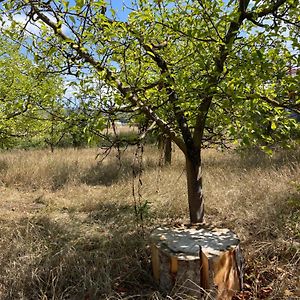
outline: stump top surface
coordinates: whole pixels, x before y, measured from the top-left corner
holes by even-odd
[[[199,257],[199,252],[200,248],[207,256],[218,255],[222,252],[238,245],[240,241],[239,240],[235,233],[228,229],[212,228],[214,229],[202,228],[179,228],[157,227],[151,234],[150,238],[159,248],[167,248],[171,252],[181,254],[185,256],[190,256],[190,259],[197,258]]]

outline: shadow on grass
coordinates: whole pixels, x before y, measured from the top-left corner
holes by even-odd
[[[132,166],[130,161],[124,160],[121,165],[117,162],[109,162],[108,164],[100,163],[95,164],[90,167],[86,170],[84,172],[80,179],[81,182],[91,186],[104,185],[108,186],[118,181],[132,176]]]
[[[108,205],[99,207],[99,211],[92,211],[83,218],[75,213],[69,214],[65,212],[53,218],[45,214],[31,218],[25,218],[16,223],[7,224],[0,229],[1,237],[0,246],[1,250],[0,273],[0,296],[1,300],[16,299],[105,299],[110,296],[126,294],[133,295],[145,293],[146,288],[151,289],[151,274],[146,243],[136,226],[132,213],[127,206]]]
[[[273,155],[271,156],[258,149],[250,150],[236,151],[231,151],[231,155],[228,155],[228,153],[224,154],[224,157],[219,157],[219,156],[215,159],[209,158],[204,160],[203,164],[205,168],[219,168],[228,169],[228,166],[231,166],[231,172],[240,172],[241,168],[242,170],[261,169],[265,170],[272,169],[279,169],[287,165],[294,166],[298,165],[300,160],[300,153],[299,149],[291,150],[282,150],[274,151]]]
[[[85,184],[93,186],[102,185],[109,186],[121,180],[129,180],[133,177],[133,173],[137,174],[140,170],[141,166],[134,164],[132,160],[123,158],[120,162],[116,161],[110,161],[102,163],[97,163],[91,166],[91,167],[84,171],[83,175],[80,177],[80,181]],[[148,159],[143,165],[142,168],[143,171],[154,169],[158,167],[156,162]]]
[[[130,223],[133,227],[135,220],[134,209],[132,205],[122,205],[111,203],[97,203],[92,206],[89,204],[81,209],[88,213],[88,218],[86,222],[105,224],[117,221],[114,225],[119,227],[126,225],[127,227]]]

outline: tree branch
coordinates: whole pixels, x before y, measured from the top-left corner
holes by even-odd
[[[261,99],[265,101],[275,107],[279,107],[282,108],[287,109],[298,114],[300,114],[300,104],[296,104],[282,103],[279,102],[266,96],[258,95]],[[249,97],[250,99],[252,98],[250,97]]]
[[[179,138],[174,130],[164,121],[149,107],[143,104],[133,92],[130,87],[125,87],[119,78],[115,77],[112,71],[102,65],[90,54],[76,42],[64,34],[61,30],[60,26],[50,20],[47,16],[40,12],[34,3],[34,1],[30,1],[29,3],[32,8],[34,13],[46,24],[52,29],[55,35],[59,37],[74,50],[76,51],[79,57],[92,66],[99,72],[105,72],[104,81],[108,84],[116,87],[121,94],[127,99],[151,120],[155,121],[158,126],[164,133],[168,134],[171,138],[183,152],[186,152],[186,147],[183,142],[181,138]]]
[[[232,47],[233,42],[237,38],[238,32],[245,18],[245,13],[250,1],[251,0],[240,0],[239,2],[238,15],[239,13],[238,19],[230,22],[229,28],[224,38],[222,39],[224,43],[220,46],[219,50],[219,54],[215,61],[215,68],[216,74],[210,78],[211,85],[216,85],[218,82],[220,77],[224,70],[225,62]],[[206,118],[213,98],[210,94],[208,89],[207,94],[208,95],[204,98],[199,107],[199,112],[197,117],[196,122],[193,138],[196,145],[200,146],[203,135],[205,124]]]
[[[258,11],[245,12],[245,17],[250,20],[253,19],[254,21],[257,17],[258,18],[264,17],[270,14],[272,14],[277,11],[280,7],[286,3],[287,3],[287,0],[278,0],[274,2],[273,3],[273,4],[266,8],[261,11],[256,12]]]
[[[194,143],[191,132],[188,126],[187,121],[181,109],[177,104],[178,100],[178,96],[175,90],[171,87],[175,85],[174,79],[170,73],[166,61],[155,51],[153,47],[147,44],[143,43],[143,40],[137,36],[135,37],[137,38],[148,55],[156,62],[157,66],[161,69],[161,73],[166,75],[167,80],[164,84],[168,95],[169,102],[173,105],[174,111],[175,116],[185,144],[183,152],[186,153],[187,151]],[[135,35],[137,34],[133,32]]]

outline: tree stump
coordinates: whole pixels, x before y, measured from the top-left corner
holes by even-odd
[[[165,292],[169,292],[175,285],[180,287],[186,294],[209,299],[230,300],[236,291],[240,290],[242,286],[242,258],[239,246],[240,242],[236,235],[228,229],[213,228],[201,226],[183,226],[176,228],[160,227],[154,230],[150,236],[153,275],[160,288]]]

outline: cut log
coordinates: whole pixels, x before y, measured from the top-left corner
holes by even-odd
[[[230,300],[235,293],[241,289],[242,285],[242,258],[239,246],[240,242],[236,234],[228,229],[213,228],[201,226],[183,226],[175,228],[163,227],[156,228],[150,236],[153,276],[161,289],[166,292],[170,292],[175,286],[179,287],[185,294],[209,299]]]

